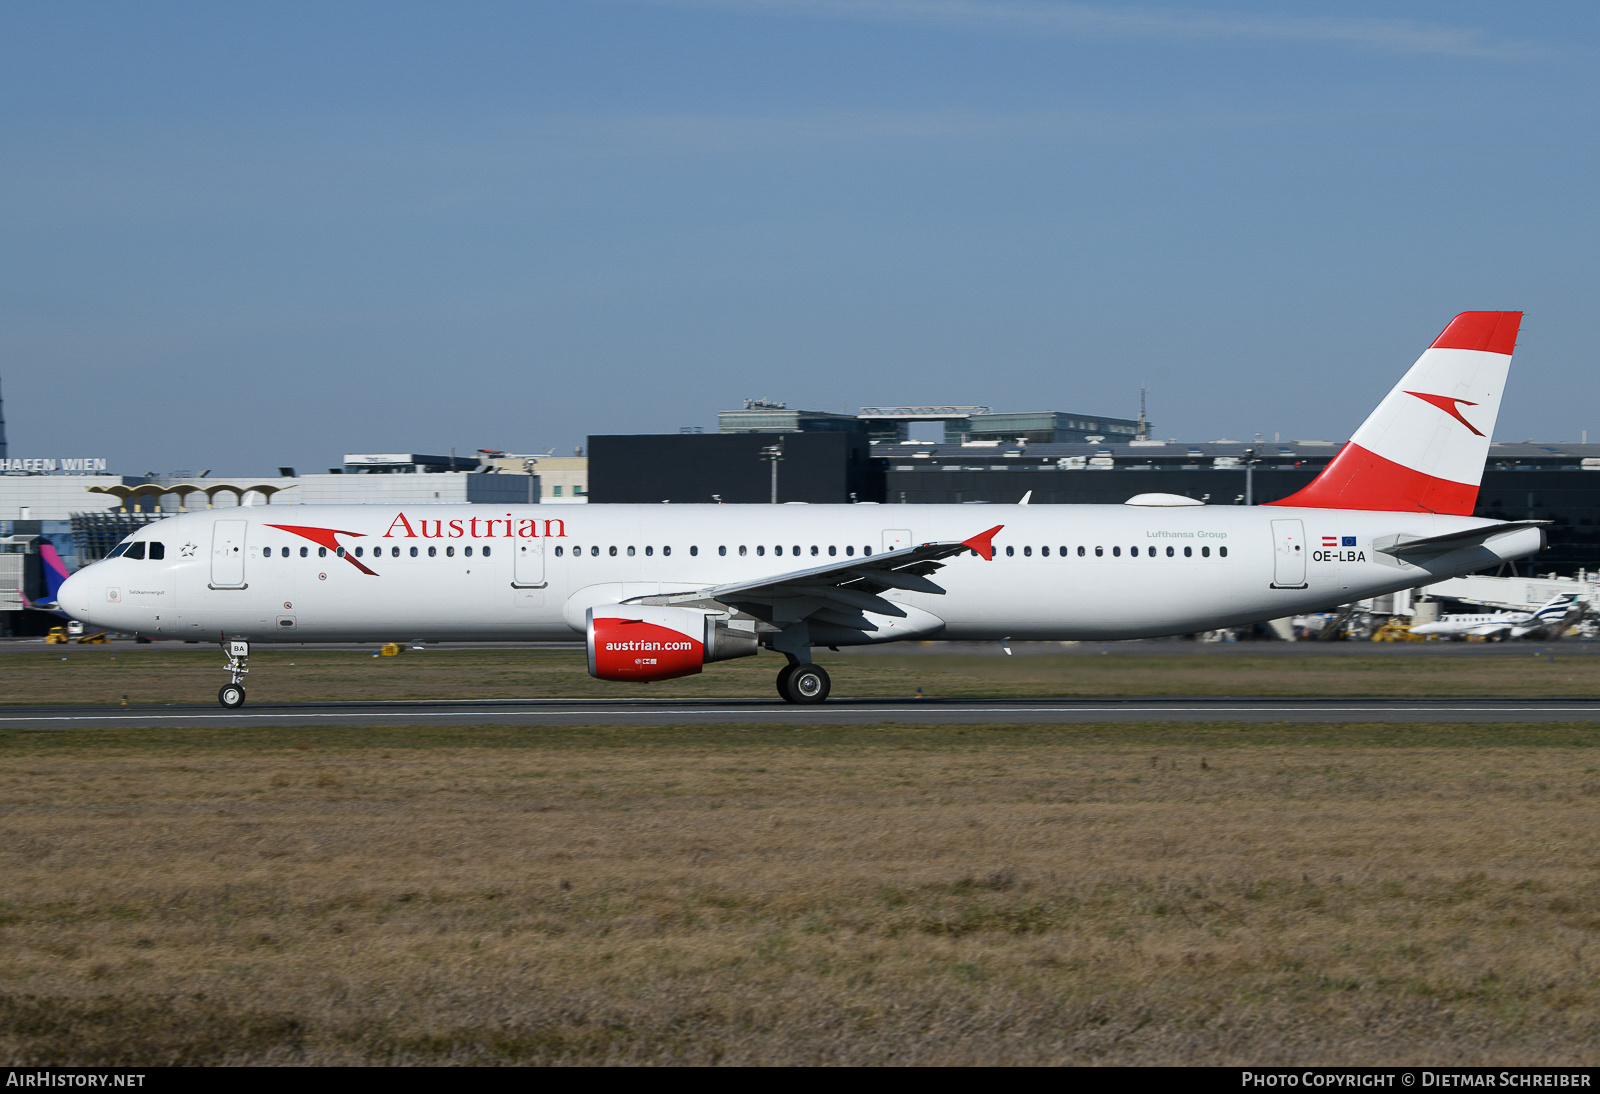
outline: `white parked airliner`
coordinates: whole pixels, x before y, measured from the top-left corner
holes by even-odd
[[[60,609],[94,626],[164,638],[217,640],[231,653],[223,706],[241,705],[249,642],[565,639],[585,636],[593,676],[637,682],[700,673],[703,664],[773,650],[785,655],[777,691],[791,703],[821,703],[831,686],[811,649],[915,639],[1119,639],[1179,634],[1288,616],[1461,575],[1532,554],[1544,545],[1539,522],[1494,522],[1471,516],[1522,313],[1467,312],[1456,317],[1317,478],[1292,497],[1261,507],[1209,506],[1172,494],[1141,495],[1122,505],[964,506],[793,505],[381,506],[235,508],[183,514],[142,528],[104,559],[72,575],[57,591]]]

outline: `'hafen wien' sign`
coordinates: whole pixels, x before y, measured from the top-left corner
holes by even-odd
[[[104,458],[51,459],[39,458],[0,458],[0,472],[26,472],[43,473],[63,471],[68,472],[106,472],[109,462]]]

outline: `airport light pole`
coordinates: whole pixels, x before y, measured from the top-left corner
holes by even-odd
[[[1243,454],[1243,461],[1245,465],[1246,477],[1246,487],[1244,503],[1247,507],[1253,505],[1253,473],[1254,465],[1259,462],[1258,449],[1254,448],[1247,448]]]
[[[772,504],[778,504],[778,463],[784,458],[782,441],[780,440],[775,444],[761,448],[760,453],[761,458],[770,462],[771,471],[770,476],[770,499]]]

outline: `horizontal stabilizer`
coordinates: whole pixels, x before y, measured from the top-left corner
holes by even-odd
[[[1550,521],[1528,520],[1490,525],[1431,537],[1407,539],[1392,545],[1375,547],[1376,551],[1394,556],[1416,556],[1435,555],[1479,545],[1499,535],[1547,525]]]

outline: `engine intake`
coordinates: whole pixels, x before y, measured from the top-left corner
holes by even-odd
[[[604,605],[587,610],[586,641],[589,673],[596,678],[621,681],[655,681],[697,674],[706,663],[757,654],[758,643],[753,621],[732,619],[729,615],[688,608],[642,605]]]

